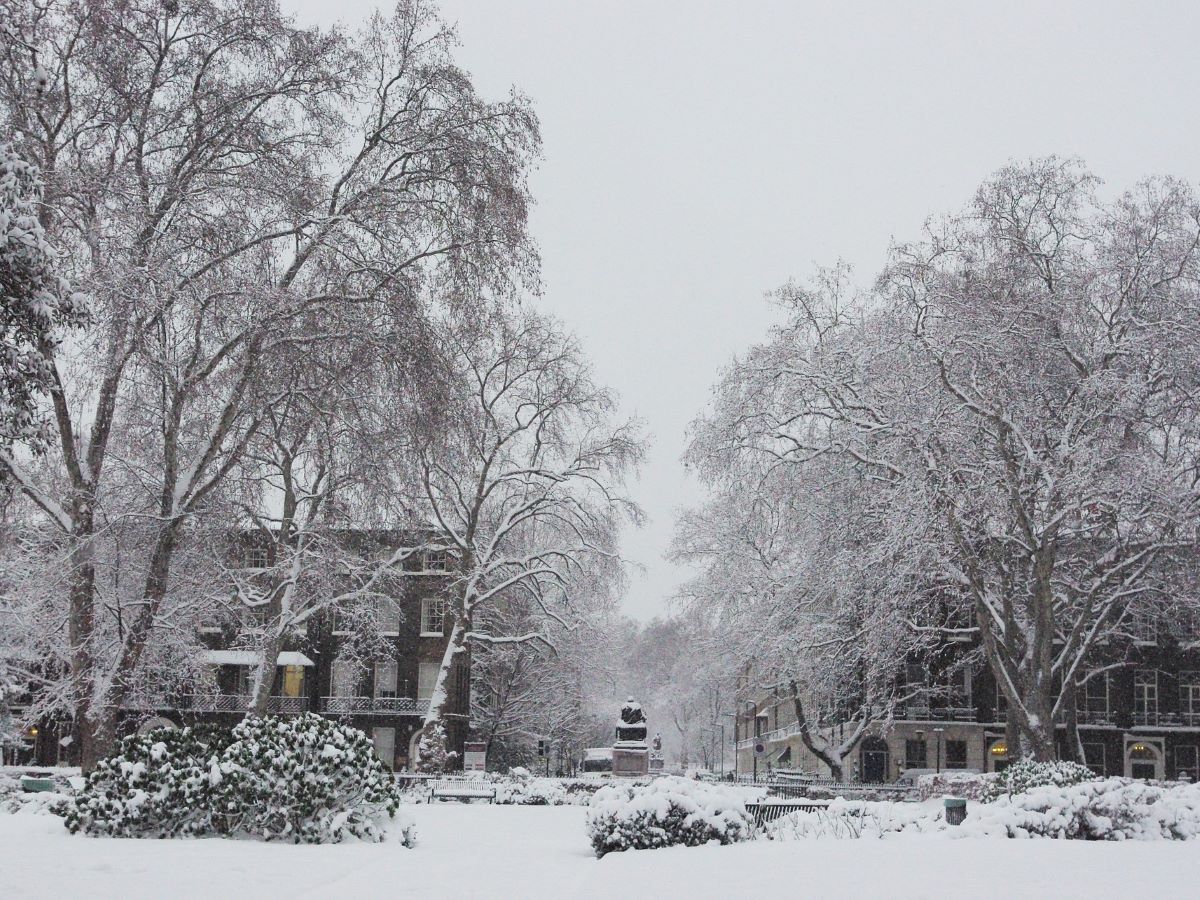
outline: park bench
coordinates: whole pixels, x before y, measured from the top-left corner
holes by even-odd
[[[756,829],[779,818],[794,812],[824,812],[828,807],[830,801],[820,800],[798,799],[753,801],[746,804],[747,811],[751,813],[753,823]]]
[[[429,783],[429,801],[446,800],[469,801],[477,799],[486,799],[490,803],[494,803],[496,795],[495,787],[482,782],[434,780]]]

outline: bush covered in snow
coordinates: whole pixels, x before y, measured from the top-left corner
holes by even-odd
[[[657,778],[647,784],[615,784],[602,788],[593,796],[587,821],[587,831],[597,857],[615,851],[656,848],[677,845],[695,846],[714,841],[727,844],[747,839],[750,835],[751,822],[741,793],[735,789],[674,776]]]
[[[532,805],[536,806],[557,805],[567,805],[574,802],[560,779],[526,777],[497,780],[494,785],[496,792],[495,803],[505,805]]]
[[[994,786],[999,776],[993,772],[984,774],[961,771],[948,771],[935,774],[921,775],[917,781],[917,799],[921,801],[948,796],[959,797],[971,800],[984,801],[997,795]]]
[[[295,718],[250,718],[230,731],[212,728],[157,731],[124,739],[116,755],[99,763],[66,815],[66,825],[72,832],[129,837],[162,837],[212,835],[249,836],[309,843],[339,842],[349,836],[367,840],[382,840],[381,820],[395,815],[399,800],[393,777],[375,755],[370,739],[359,730],[311,714]],[[410,847],[415,839],[410,824],[400,824],[401,842]]]
[[[955,830],[964,836],[1044,837],[1066,839],[1110,840],[1139,839],[1187,839],[1200,835],[1200,784],[1153,785],[1133,779],[1109,778],[1064,785],[1044,785],[1000,798],[971,812],[964,824]]]
[[[1005,795],[1021,794],[1038,787],[1049,786],[1065,787],[1098,779],[1097,775],[1084,765],[1068,761],[1056,761],[1040,762],[1032,760],[1021,760],[1007,767],[992,783],[981,799],[991,801]]]
[[[893,833],[925,833],[940,830],[945,824],[939,809],[928,804],[903,803],[837,799],[830,802],[826,809],[818,811],[799,811],[788,814],[768,823],[761,833],[767,840],[786,841],[820,838],[853,839],[866,837],[880,838]]]
[[[115,755],[99,761],[64,818],[68,830],[100,835],[169,837],[221,833],[230,830],[219,792],[221,777],[211,770],[232,739],[229,730],[206,726],[176,730],[156,730],[123,738]]]

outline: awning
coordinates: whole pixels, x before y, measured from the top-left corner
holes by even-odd
[[[206,661],[212,665],[224,665],[253,666],[258,664],[260,656],[257,652],[246,650],[208,650],[206,656]],[[312,667],[316,664],[303,653],[292,651],[280,652],[277,658],[276,665],[283,666],[299,666]]]

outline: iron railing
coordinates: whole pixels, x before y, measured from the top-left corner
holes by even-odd
[[[428,710],[430,700],[405,697],[321,697],[318,709],[323,713],[334,715],[358,715],[367,714],[390,715],[424,715]]]
[[[166,695],[142,696],[127,698],[123,706],[127,709],[154,711],[176,711],[206,713],[244,713],[251,707],[252,699],[250,695],[240,694]],[[273,696],[269,699],[267,711],[272,714],[283,715],[296,715],[308,711],[310,705],[308,697]]]

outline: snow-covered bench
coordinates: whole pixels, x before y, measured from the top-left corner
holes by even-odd
[[[496,795],[496,788],[483,782],[461,781],[435,780],[429,783],[429,800],[462,800],[487,799],[489,803],[494,803]]]
[[[820,812],[827,809],[830,801],[820,800],[796,799],[767,799],[762,801],[754,801],[746,803],[746,810],[751,813],[753,824],[757,828],[793,812]]]

